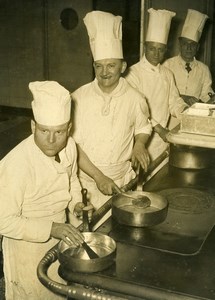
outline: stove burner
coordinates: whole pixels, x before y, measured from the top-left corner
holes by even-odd
[[[177,210],[183,213],[188,214],[201,214],[215,207],[215,196],[212,195],[206,192],[194,189],[186,188],[175,188],[171,189],[168,189],[160,191],[159,193],[167,199],[169,203],[169,208],[173,210]]]

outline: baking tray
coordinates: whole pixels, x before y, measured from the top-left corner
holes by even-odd
[[[196,103],[182,113],[181,115],[180,132],[199,134],[214,136],[215,136],[215,104]]]

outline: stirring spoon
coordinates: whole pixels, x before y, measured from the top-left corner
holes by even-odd
[[[83,242],[81,243],[83,244],[81,244],[84,249],[87,253],[90,259],[99,258],[99,255],[95,252],[94,251],[85,241]],[[71,239],[68,237],[66,237],[67,240],[71,243],[72,243]]]
[[[95,252],[94,251],[88,244],[84,241],[82,244],[83,247],[87,253],[90,259],[100,258],[99,257],[99,255]]]

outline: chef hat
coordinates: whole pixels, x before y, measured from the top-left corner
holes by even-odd
[[[197,11],[192,9],[188,9],[187,15],[184,23],[181,35],[181,37],[184,37],[192,40],[198,43],[201,36],[203,28],[205,23],[208,18],[208,16]]]
[[[67,90],[55,81],[37,81],[29,83],[29,88],[33,95],[32,108],[35,120],[37,122],[42,125],[51,126],[56,126],[64,124],[70,120],[71,103],[71,99],[70,94]]]
[[[146,38],[146,41],[154,42],[158,42],[163,44],[167,44],[168,37],[171,23],[171,19],[176,15],[176,13],[171,11],[165,10],[164,9],[160,10],[161,9],[156,10],[152,8],[150,8],[149,10],[148,8],[149,16],[149,21]]]
[[[115,16],[110,13],[99,11],[93,11],[86,14],[85,18],[83,19],[86,26],[89,38],[91,50],[93,55],[94,61],[111,58],[119,59],[123,59],[122,40],[122,16]]]

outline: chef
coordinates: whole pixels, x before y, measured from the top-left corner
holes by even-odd
[[[175,16],[175,13],[167,10],[156,10],[152,8],[148,9],[149,15],[149,21],[144,49],[145,54],[144,55],[139,62],[129,68],[126,78],[128,82],[145,96],[148,102],[153,129],[153,133],[149,141],[148,147],[147,149],[149,153],[151,161],[155,160],[157,157],[165,151],[168,145],[166,138],[168,131],[167,127],[170,115],[173,115],[179,117],[181,112],[187,107],[186,103],[180,97],[177,89],[175,85],[173,74],[165,67],[161,65],[167,48],[167,41],[171,23],[171,19]],[[153,174],[157,172],[166,161],[164,161],[154,172]]]
[[[166,60],[163,64],[167,67],[174,73],[176,84],[182,98],[190,105],[191,105],[200,100],[204,102],[212,101],[210,96],[214,94],[212,87],[212,79],[210,71],[207,65],[196,59],[195,57],[199,49],[200,44],[200,40],[205,23],[208,18],[208,16],[198,11],[192,9],[188,9],[187,15],[183,26],[181,34],[179,38],[179,49],[180,53],[179,55]]]
[[[79,153],[80,179],[82,186],[88,190],[88,196],[96,210],[107,201],[113,193],[120,192],[120,188],[136,176],[132,167],[139,162],[146,171],[149,163],[148,153],[145,146],[151,131],[148,108],[146,101],[141,94],[130,86],[125,79],[121,77],[126,68],[126,63],[123,59],[122,42],[122,17],[113,15],[102,11],[92,11],[85,16],[84,21],[89,37],[91,49],[94,61],[95,79],[91,82],[77,89],[72,95],[76,105],[75,114],[75,130],[73,136],[78,145]]]
[[[77,154],[75,142],[70,136],[70,131],[72,124],[70,118],[71,102],[70,93],[55,81],[37,81],[29,83],[29,88],[33,95],[32,107],[34,118],[31,122],[32,134],[20,143],[3,158],[0,163],[0,233],[3,237],[3,248],[4,270],[6,289],[6,300],[46,300],[63,299],[63,297],[54,294],[41,284],[37,278],[36,271],[39,262],[47,251],[51,248],[61,239],[70,245],[80,245],[83,241],[83,235],[70,224],[65,224],[66,218],[65,211],[70,201],[81,197],[79,181],[77,175]],[[50,277],[59,282],[60,278],[57,274],[57,266],[56,262],[50,270]]]

